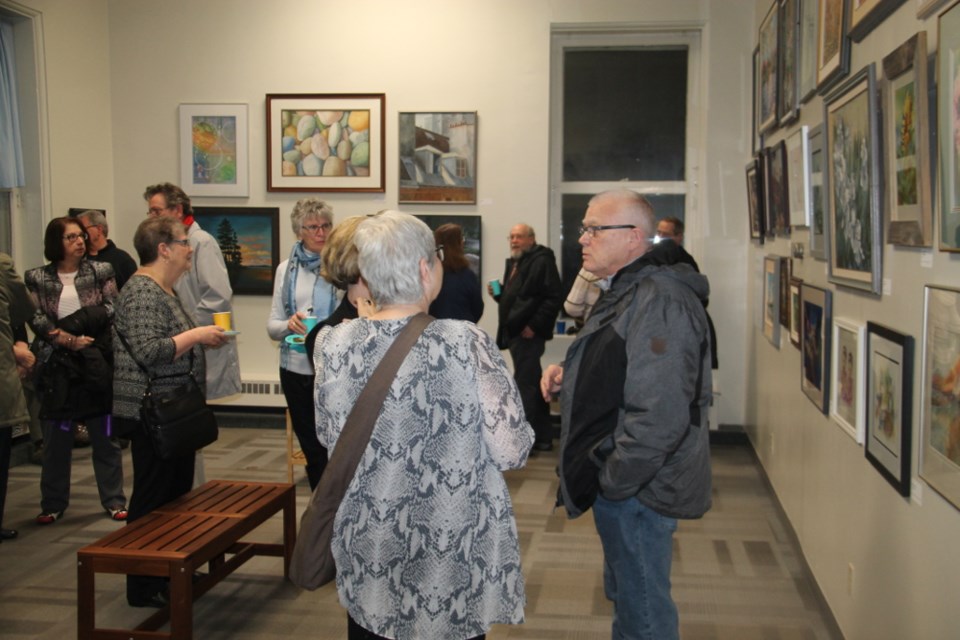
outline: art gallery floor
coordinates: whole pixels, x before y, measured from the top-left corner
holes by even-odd
[[[680,613],[682,637],[686,640],[824,640],[841,637],[817,596],[811,579],[747,444],[714,446],[714,508],[703,520],[682,522],[674,544],[673,589]],[[27,464],[12,468],[4,526],[20,529],[19,539],[0,544],[0,637],[63,640],[76,637],[76,550],[120,526],[106,517],[97,499],[89,448],[74,450],[72,504],[62,520],[44,527],[32,523],[39,510],[39,467]],[[534,456],[525,469],[507,474],[520,531],[528,600],[525,625],[495,627],[487,638],[568,639],[609,639],[610,607],[603,594],[601,549],[590,516],[568,521],[560,510],[554,511],[556,453]],[[195,603],[195,638],[206,639],[256,640],[287,638],[346,639],[346,618],[331,584],[316,592],[305,592],[284,581],[279,558],[255,558]],[[205,451],[206,477],[274,482],[286,480],[284,431],[258,428],[222,428],[220,440]],[[128,608],[121,576],[97,576],[97,625],[120,627],[134,626],[152,610]],[[281,524],[277,516],[257,532],[269,540],[280,542]],[[298,469],[298,505],[302,513],[308,498],[308,488],[302,469]],[[129,451],[123,452],[129,496],[131,474]]]

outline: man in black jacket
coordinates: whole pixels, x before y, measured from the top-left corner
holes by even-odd
[[[552,428],[548,404],[543,399],[539,386],[542,373],[540,360],[545,350],[545,341],[552,339],[556,319],[564,299],[563,291],[553,250],[537,244],[533,228],[525,224],[517,224],[512,228],[509,236],[511,256],[506,262],[501,291],[496,294],[488,284],[488,292],[498,302],[499,322],[496,341],[499,349],[509,349],[513,363],[515,380],[519,390],[527,418],[536,433],[535,450],[546,451],[553,449]]]
[[[105,215],[100,210],[86,210],[77,215],[77,219],[82,224],[87,235],[87,254],[90,259],[111,264],[113,266],[118,290],[122,288],[126,281],[137,269],[137,264],[129,254],[115,245],[113,241],[108,239],[108,226]]]

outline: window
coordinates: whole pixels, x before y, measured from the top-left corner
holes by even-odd
[[[590,197],[608,189],[625,188],[644,194],[653,204],[657,217],[675,216],[688,223],[696,218],[693,191],[698,169],[696,149],[700,146],[696,112],[698,75],[699,31],[660,33],[640,31],[633,33],[588,33],[560,30],[553,33],[551,64],[551,160],[550,243],[559,249],[560,269],[565,288],[571,287],[581,263],[577,231]]]

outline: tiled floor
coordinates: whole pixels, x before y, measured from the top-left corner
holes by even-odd
[[[682,637],[688,640],[757,640],[828,639],[840,637],[818,599],[812,581],[773,502],[748,446],[714,445],[714,508],[703,520],[682,522],[675,540],[674,593],[680,612]],[[74,450],[72,503],[63,520],[42,528],[32,523],[39,510],[39,467],[25,464],[12,469],[4,525],[20,529],[20,539],[0,545],[0,637],[63,640],[76,637],[76,550],[119,526],[107,518],[97,500],[89,449]],[[555,453],[532,458],[526,468],[508,475],[521,537],[528,600],[525,625],[495,627],[487,638],[568,639],[608,639],[611,608],[603,595],[600,545],[590,515],[572,521],[551,507],[556,493]],[[283,581],[279,558],[255,558],[199,600],[195,607],[195,638],[253,640],[299,637],[335,640],[346,637],[346,620],[332,585],[306,593]],[[221,429],[221,439],[205,452],[206,477],[276,482],[285,480],[285,439],[282,429]],[[133,627],[150,610],[132,609],[125,604],[122,577],[97,575],[97,614],[99,626]],[[280,541],[280,518],[274,518],[256,533],[262,540]],[[304,508],[309,491],[302,470],[298,470],[298,506]],[[128,493],[132,476],[128,451],[124,453]]]

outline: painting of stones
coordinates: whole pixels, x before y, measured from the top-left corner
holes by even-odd
[[[469,204],[476,203],[476,164],[477,112],[400,112],[399,117],[399,203],[452,203]]]

